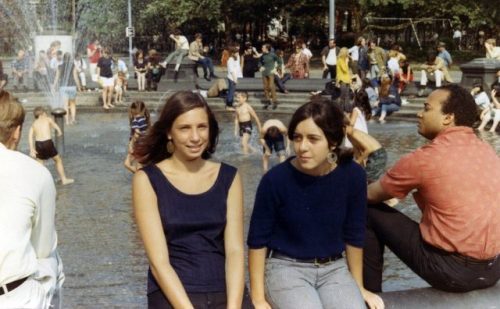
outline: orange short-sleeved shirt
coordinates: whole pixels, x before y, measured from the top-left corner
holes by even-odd
[[[404,198],[411,190],[416,190],[413,194],[415,200],[422,213],[420,229],[424,240],[434,246],[450,252],[455,252],[478,259],[488,259],[500,254],[500,159],[491,146],[477,138],[472,129],[467,127],[453,127],[444,130],[430,143],[403,157],[381,178],[380,183],[385,192],[397,198]]]

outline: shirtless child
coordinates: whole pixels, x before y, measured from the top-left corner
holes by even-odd
[[[263,147],[263,170],[265,173],[268,169],[269,163],[269,159],[273,151],[276,153],[279,158],[279,163],[284,162],[289,151],[289,140],[287,137],[287,128],[280,120],[276,119],[268,119],[264,124],[260,132],[260,142]]]
[[[58,125],[47,115],[46,110],[42,107],[35,107],[34,112],[35,120],[32,125],[29,132],[29,139],[30,155],[43,165],[43,161],[51,158],[54,160],[56,169],[63,185],[72,184],[74,180],[66,177],[64,170],[62,159],[59,155],[52,140],[51,131],[52,128],[57,131],[58,136],[62,136],[62,132]]]
[[[258,129],[260,133],[261,128],[261,124],[259,119],[257,115],[251,105],[247,103],[248,97],[248,92],[236,92],[236,103],[234,104],[235,110],[235,128],[234,135],[237,136],[239,128],[239,135],[241,138],[241,143],[244,154],[248,154],[250,149],[253,153],[254,149],[249,145],[249,141],[252,131],[252,123],[251,118],[253,118],[257,124]]]

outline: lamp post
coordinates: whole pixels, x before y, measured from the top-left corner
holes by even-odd
[[[335,0],[329,0],[329,39],[334,39],[335,37]]]
[[[133,29],[132,26],[132,13],[131,4],[131,0],[128,0],[128,25],[129,29]],[[129,65],[133,65],[132,50],[133,46],[132,48],[133,42],[132,44],[133,37],[132,33],[130,36],[129,34]]]

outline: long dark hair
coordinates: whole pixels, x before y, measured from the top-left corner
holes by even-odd
[[[307,119],[311,118],[318,127],[323,131],[328,142],[329,147],[336,146],[334,151],[337,155],[339,164],[352,160],[352,151],[342,148],[341,144],[345,136],[345,126],[344,113],[334,104],[330,100],[323,98],[315,98],[298,108],[293,115],[290,121],[288,131],[288,139],[293,140],[296,129],[299,123]]]
[[[366,120],[369,120],[371,117],[372,109],[369,101],[368,94],[362,89],[361,89],[356,92],[353,105],[354,107],[358,107],[364,114]]]
[[[134,155],[140,163],[144,165],[155,164],[173,155],[167,151],[167,136],[171,130],[174,122],[179,116],[191,110],[198,108],[203,108],[207,113],[209,129],[209,143],[202,155],[202,159],[208,159],[215,151],[218,140],[219,129],[217,121],[213,113],[204,99],[201,95],[188,91],[178,91],[168,98],[162,110],[158,119],[148,131],[144,137],[140,137],[136,142],[134,146]]]

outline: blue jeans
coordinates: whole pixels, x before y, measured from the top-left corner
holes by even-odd
[[[312,263],[304,263],[274,258],[268,258],[266,262],[265,277],[265,282],[266,294],[271,306],[277,309],[284,309],[323,308],[328,309],[332,308],[365,309],[365,304],[357,285],[351,275],[343,258],[320,266],[316,266]]]
[[[233,105],[234,96],[236,88],[236,83],[231,80],[232,79],[228,79],[228,89],[226,99],[226,106],[232,107]]]
[[[400,106],[396,104],[392,103],[390,104],[384,104],[380,106],[375,108],[372,112],[372,116],[380,115],[382,118],[395,112],[400,110]]]
[[[275,84],[278,88],[279,91],[283,93],[287,90],[285,86],[285,83],[292,78],[290,73],[285,73],[283,77],[284,78],[280,78],[277,74],[274,74],[274,80]]]
[[[202,59],[200,59],[195,63],[201,64],[203,68],[204,75],[206,78],[207,74],[207,69],[210,74],[210,77],[214,77],[214,68],[213,63],[211,58],[206,57]]]
[[[165,60],[164,62],[165,66],[166,67],[167,67],[169,62],[174,58],[176,57],[176,65],[175,70],[177,71],[179,68],[182,62],[182,59],[186,56],[188,55],[188,50],[182,49],[176,49],[176,50],[169,54]]]

